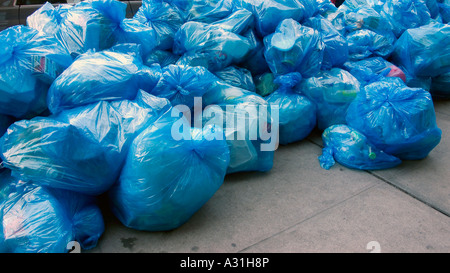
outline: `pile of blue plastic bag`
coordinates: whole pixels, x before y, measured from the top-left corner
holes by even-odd
[[[172,230],[187,222],[220,188],[227,174],[253,171],[266,172],[271,170],[277,146],[302,141],[315,129],[321,131],[324,147],[318,160],[323,169],[329,169],[337,162],[349,168],[368,170],[392,168],[407,160],[423,159],[440,143],[442,131],[437,127],[433,100],[450,98],[450,3],[446,0],[348,0],[338,7],[328,0],[145,0],[133,18],[126,18],[126,3],[115,0],[88,0],[72,5],[54,5],[47,3],[27,18],[26,26],[13,26],[0,33],[0,252],[68,252],[76,242],[84,249],[95,248],[105,229],[99,199],[105,197],[113,214],[127,227],[148,231]]]

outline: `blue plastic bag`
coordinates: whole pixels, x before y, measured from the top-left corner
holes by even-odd
[[[317,17],[312,17],[303,22],[303,25],[310,27],[318,31],[322,36],[322,40],[324,44],[324,48],[322,65],[321,69],[329,69],[333,67],[340,67],[347,61],[348,57],[348,44],[346,38],[342,35],[339,32],[333,25],[330,21],[326,19],[321,16],[315,16]]]
[[[440,141],[442,132],[437,126],[433,102],[429,92],[418,88],[408,88],[400,78],[385,78],[381,80],[365,86],[351,104],[348,109],[346,120],[348,125],[365,135],[370,142],[380,149],[403,160],[415,160],[425,158],[429,153]]]
[[[450,21],[450,1],[448,0],[443,0],[443,1],[438,3],[438,4],[440,15],[442,19],[443,23],[449,23]]]
[[[278,26],[274,34],[269,35],[264,38],[265,51],[264,54],[268,65],[271,71],[276,75],[280,75],[295,72],[300,72],[303,78],[311,77],[320,71],[322,63],[325,45],[319,32],[309,27],[303,26],[292,19],[284,19]]]
[[[181,12],[178,7],[165,2],[161,0],[144,0],[141,7],[138,10],[134,16],[135,19],[144,24],[153,28],[156,33],[157,44],[156,48],[160,50],[167,50],[172,48],[175,34],[177,31],[185,21]]]
[[[26,25],[48,35],[55,35],[61,23],[67,12],[72,6],[70,5],[62,4],[55,7],[48,2],[43,5],[32,14],[26,18]]]
[[[264,45],[263,40],[256,35],[254,31],[251,29],[242,35],[249,40],[252,49],[243,60],[237,65],[250,71],[253,76],[261,75],[265,73],[270,72],[269,66],[267,64],[264,54],[265,49]]]
[[[195,21],[207,23],[212,23],[216,21],[220,20],[231,14],[235,6],[233,0],[188,0],[190,1],[182,0],[165,0],[165,1],[174,5],[182,11],[183,17],[186,21]]]
[[[384,1],[382,9],[380,12],[389,22],[396,37],[400,37],[405,30],[416,28],[425,25],[429,23],[431,18],[430,12],[424,0],[399,0],[397,1]]]
[[[222,70],[214,72],[215,75],[221,80],[229,84],[246,90],[253,91],[253,92],[256,90],[252,75],[247,69],[236,66],[230,66]]]
[[[377,81],[383,77],[397,77],[401,78],[406,83],[406,76],[404,72],[399,68],[381,57],[373,57],[357,61],[349,61],[344,64],[344,68],[352,74],[356,78],[357,78],[361,85],[365,85]]]
[[[180,105],[184,105],[191,109],[194,107],[195,97],[200,98],[206,93],[216,86],[218,79],[216,76],[203,67],[195,67],[180,65],[170,65],[162,69],[162,74],[160,79],[156,86],[148,92],[156,96],[168,99],[173,106]],[[200,100],[200,102],[200,108],[202,105]]]
[[[195,66],[203,66],[212,71],[222,70],[228,66],[244,61],[247,55],[253,50],[255,45],[246,37],[229,30],[235,30],[228,25],[224,28],[219,24],[209,24],[191,21],[182,25],[175,35],[175,40],[173,50],[174,54],[182,55],[176,64]]]
[[[123,44],[134,43],[140,45],[141,49],[140,50],[142,56],[146,56],[152,52],[158,45],[158,40],[157,34],[154,28],[143,23],[135,19],[128,19],[128,18],[121,21],[119,27],[117,27],[114,33],[115,39],[115,44]]]
[[[272,105],[279,107],[279,143],[284,145],[302,140],[307,137],[316,126],[316,105],[308,98],[294,91],[293,89],[301,80],[301,75],[298,73],[292,73],[280,76],[275,79],[275,83],[281,87],[265,98]]]
[[[280,22],[286,19],[292,19],[296,21],[301,21],[310,17],[318,11],[318,6],[315,1],[305,0],[297,1],[299,0],[239,0],[235,2],[236,7],[247,9],[252,12],[256,19],[256,29],[259,36],[264,37],[274,32],[278,26]]]
[[[99,52],[88,52],[81,55],[54,81],[49,90],[47,100],[49,110],[54,113],[103,100],[134,99],[139,89],[150,90],[157,84],[161,75],[160,67],[156,66],[148,67],[143,65],[141,58],[138,51],[140,47],[134,44],[126,44],[116,46],[110,49]]]
[[[169,111],[134,139],[118,182],[109,192],[113,212],[125,226],[139,230],[154,231],[172,230],[180,226],[190,219],[215,193],[223,183],[230,158],[229,151],[221,129],[215,126],[207,126],[203,128],[191,128],[190,122],[182,117],[174,115]],[[180,123],[184,125],[183,132],[178,131]],[[173,134],[174,130],[180,134]]]
[[[108,103],[104,101],[64,111],[51,117],[37,117],[30,120],[22,120],[14,123],[0,140],[0,153],[4,166],[12,170],[12,176],[26,180],[31,180],[41,185],[74,191],[91,195],[99,195],[108,190],[117,179],[128,148],[134,137],[147,127],[163,113],[170,104],[166,99],[158,98],[144,92],[140,92],[134,101],[116,101]]]
[[[350,168],[364,170],[375,170],[391,168],[400,164],[401,160],[382,151],[377,148],[362,134],[356,130],[346,125],[339,125],[341,124],[328,127],[322,134],[322,138],[324,145],[322,155],[318,158],[322,168],[329,169],[334,165],[336,161],[342,165]]]
[[[171,52],[173,51],[163,50],[154,50],[143,59],[144,63],[144,65],[148,66],[152,66],[154,64],[158,64],[162,67],[165,67],[172,64],[175,64],[178,60],[180,56],[179,56],[175,54]]]
[[[350,104],[356,97],[360,90],[360,83],[354,76],[347,71],[339,68],[333,68],[329,70],[320,71],[316,76],[304,80],[295,88],[297,92],[305,95],[317,105],[317,125],[320,130],[324,130],[331,125],[340,124],[345,124],[345,121],[347,110]]]
[[[37,30],[24,26],[17,25],[0,32],[0,114],[4,114],[20,118],[29,118],[42,113],[47,109],[46,98],[48,89],[53,80],[66,68],[72,63],[72,59],[68,53],[55,38],[38,32]]]
[[[450,72],[450,44],[447,39],[450,35],[450,26],[447,24],[434,23],[413,29],[409,29],[405,31],[395,44],[395,48],[392,57],[394,63],[414,77],[435,77],[445,73]]]
[[[90,249],[95,247],[104,230],[103,216],[94,198],[68,191],[57,190],[39,186],[32,182],[26,182],[15,179],[9,176],[9,172],[2,172],[0,178],[0,253],[65,253],[70,250],[69,246],[79,244],[82,249]]]
[[[393,41],[388,37],[367,29],[364,29],[350,32],[346,37],[348,43],[349,53],[349,60],[356,61],[371,57],[380,57],[387,58],[390,56],[394,49]]]
[[[222,82],[218,82],[215,88],[208,92],[203,97],[203,102],[204,108],[201,116],[198,115],[194,117],[194,126],[199,127],[195,124],[203,124],[203,126],[213,124],[223,129],[230,152],[230,163],[226,173],[232,173],[250,171],[256,171],[265,172],[271,170],[273,163],[274,151],[276,150],[278,142],[278,121],[271,116],[273,115],[277,117],[278,111],[272,113],[270,105],[265,99],[253,92],[229,85]]]
[[[0,137],[4,134],[9,126],[13,123],[13,119],[9,116],[1,114],[0,115]]]
[[[126,3],[115,0],[86,0],[78,3],[68,10],[64,18],[61,22],[55,35],[70,53],[74,56],[84,53],[91,49],[98,51],[109,48],[116,43],[115,31],[125,17],[127,7]]]

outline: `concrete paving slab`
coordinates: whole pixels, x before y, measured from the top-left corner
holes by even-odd
[[[424,202],[450,216],[450,125],[450,116],[437,112],[437,119],[438,127],[443,131],[441,141],[437,147],[430,153],[428,157],[422,160],[414,161],[405,161],[396,168],[371,172]]]
[[[450,117],[450,100],[441,100],[437,101],[434,101],[435,109],[435,111],[439,113],[449,115]]]
[[[177,229],[169,232],[142,232],[126,228],[110,215],[106,215],[106,230],[97,247],[89,252],[237,252],[263,240],[336,205],[353,196],[383,182],[366,172],[356,171],[337,166],[328,171],[320,168],[317,158],[321,152],[321,148],[307,140],[298,143],[280,147],[275,154],[275,161],[273,169],[267,173],[240,173],[227,176],[224,184],[208,203],[191,218],[189,222]],[[271,252],[272,248],[268,246],[264,251]]]
[[[376,250],[389,253],[420,253],[431,252],[450,253],[450,218],[440,213],[392,186],[385,184],[371,188],[329,209],[286,230],[275,236],[271,237],[243,250],[243,252],[264,252],[285,253],[290,252],[341,253],[349,252],[354,253],[372,252]]]

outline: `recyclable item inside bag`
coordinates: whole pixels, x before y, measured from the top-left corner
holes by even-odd
[[[296,72],[277,77],[275,83],[279,84],[280,88],[275,91],[265,98],[272,105],[279,107],[279,143],[284,145],[298,141],[299,141],[307,137],[316,126],[316,105],[309,99],[307,97],[296,92],[292,89],[301,81],[301,75]]]
[[[317,125],[320,130],[324,130],[328,127],[335,124],[345,124],[347,109],[352,101],[355,99],[360,90],[360,83],[354,76],[347,71],[339,68],[333,68],[327,71],[326,70],[320,71],[316,76],[304,80],[295,88],[297,92],[305,95],[317,105]]]
[[[274,74],[270,72],[268,72],[254,77],[256,92],[257,93],[262,96],[266,96],[270,94],[280,87],[274,82],[275,78]]]
[[[418,28],[406,30],[398,40],[395,45],[394,53],[392,54],[393,62],[401,68],[403,68],[414,77],[428,76],[435,77],[445,73],[450,72],[450,44],[447,39],[450,35],[450,25],[437,23],[433,23]]]
[[[55,38],[38,32],[37,30],[24,26],[17,25],[0,32],[0,109],[0,114],[9,115],[18,118],[30,118],[43,112],[47,109],[46,98],[48,89],[53,80],[66,68],[72,63],[72,59],[68,53]]]
[[[117,179],[125,156],[130,143],[137,134],[158,118],[162,111],[170,105],[167,100],[155,97],[144,92],[140,92],[134,103],[119,101],[109,103],[104,101],[64,111],[57,115],[45,118],[37,117],[30,120],[22,120],[12,124],[6,134],[0,139],[1,155],[4,166],[12,170],[12,175],[27,180],[31,180],[41,185],[74,191],[92,195],[98,195],[108,190]]]
[[[228,30],[229,28],[222,28],[220,24],[209,24],[191,21],[183,24],[175,35],[173,51],[175,54],[182,55],[176,64],[195,66],[203,66],[212,72],[221,70],[232,64],[236,64],[244,60],[247,55],[253,50],[255,45],[246,37]]]
[[[172,117],[172,110],[169,110],[166,114],[136,137],[132,144],[119,180],[109,193],[113,212],[125,226],[140,230],[154,231],[171,230],[178,227],[187,221],[212,197],[222,184],[226,173],[230,158],[228,147],[220,127],[212,125],[201,128],[191,128],[190,123],[183,115]]]
[[[133,44],[118,45],[108,50],[97,52],[88,52],[79,56],[53,83],[49,90],[47,99],[49,110],[54,113],[103,100],[134,99],[139,89],[150,90],[156,85],[161,75],[160,67],[156,66],[148,67],[143,65],[139,52],[140,46]]]
[[[265,57],[271,71],[276,75],[286,74],[292,72],[300,72],[303,78],[311,77],[320,71],[322,63],[325,46],[318,31],[312,28],[301,25],[293,19],[284,19],[278,26],[275,32],[269,35],[264,38],[265,52]]]
[[[218,82],[215,88],[204,95],[203,100],[204,109],[201,116],[194,116],[194,125],[197,123],[205,125],[214,124],[223,129],[230,151],[230,162],[227,173],[231,173],[249,171],[259,171],[263,172],[268,171],[273,167],[273,156],[278,144],[278,122],[272,118],[272,114],[277,116],[278,111],[271,113],[271,108],[269,103],[265,99],[253,92],[229,85],[222,82]]]
[[[156,33],[157,44],[156,48],[160,50],[165,50],[172,49],[174,40],[175,33],[177,32],[180,27],[185,21],[181,12],[176,6],[161,0],[144,0],[133,18],[142,23],[153,28]]]
[[[432,149],[440,142],[442,132],[437,126],[433,102],[429,92],[419,88],[413,88],[407,87],[401,79],[392,77],[393,78],[384,78],[381,80],[365,86],[349,106],[346,119],[348,125],[362,133],[378,148],[389,154],[393,155],[403,160],[414,160],[421,159],[427,156]]]
[[[0,252],[5,253],[64,253],[69,251],[77,242],[82,249],[90,249],[95,247],[104,230],[103,216],[94,198],[73,192],[53,189],[40,186],[32,182],[26,182],[10,177],[8,172],[2,172],[0,176]]]
[[[324,130],[322,137],[324,145],[323,151],[321,156],[319,156],[319,161],[322,168],[329,169],[334,165],[336,161],[342,165],[349,168],[365,170],[374,170],[391,168],[400,164],[401,160],[382,151],[377,148],[362,134],[356,130],[346,125],[337,124],[339,125],[333,125]]]

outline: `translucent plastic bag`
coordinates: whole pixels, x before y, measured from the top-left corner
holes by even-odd
[[[278,26],[274,34],[264,37],[265,55],[270,70],[276,75],[280,75],[295,72],[301,73],[302,77],[306,78],[314,76],[321,69],[325,45],[319,32],[309,27],[303,26],[292,19],[284,19]]]
[[[401,160],[382,151],[377,148],[362,134],[356,130],[346,125],[333,125],[323,131],[322,138],[324,145],[323,151],[321,156],[319,156],[319,161],[322,168],[329,169],[334,165],[336,161],[342,165],[350,168],[364,170],[375,170],[391,168],[400,164]]]
[[[158,43],[156,47],[157,49],[164,50],[172,49],[175,35],[177,31],[185,21],[181,12],[176,6],[161,0],[144,0],[141,7],[138,10],[134,16],[135,19],[144,24],[153,28],[156,33],[156,38]]]
[[[12,122],[13,124],[13,119],[9,116],[0,114],[0,137],[5,133],[8,127],[9,127]]]
[[[450,72],[443,74],[433,78],[432,79],[431,81],[430,92],[434,98],[446,99],[450,98]]]
[[[317,105],[317,125],[320,130],[324,130],[331,125],[340,124],[345,124],[345,120],[348,108],[350,104],[356,97],[360,90],[360,83],[354,76],[347,71],[339,68],[333,68],[330,70],[319,72],[316,76],[304,80],[295,88],[297,92],[305,95]]]
[[[274,151],[276,150],[278,142],[278,122],[272,118],[272,114],[270,104],[262,97],[252,92],[220,82],[219,82],[214,89],[204,95],[203,100],[204,109],[201,116],[194,116],[194,124],[203,124],[203,126],[213,124],[223,129],[230,152],[230,163],[226,173],[231,173],[249,171],[257,171],[264,172],[268,171],[272,168],[273,164]],[[277,110],[274,114],[278,114]]]
[[[228,25],[225,29],[219,24],[208,24],[190,21],[182,25],[176,34],[173,51],[175,54],[182,55],[176,64],[195,66],[203,66],[212,71],[216,71],[221,70],[233,64],[236,64],[244,60],[249,53],[254,49],[254,45],[248,38],[230,31]]]
[[[305,0],[297,1],[299,0],[239,0],[234,2],[237,7],[246,9],[252,12],[256,19],[256,29],[259,36],[264,37],[276,31],[276,29],[279,23],[288,18],[298,21],[302,21],[302,20],[310,17],[318,11],[318,6],[315,1]]]
[[[171,230],[180,226],[190,219],[215,193],[223,183],[225,174],[230,160],[228,148],[221,129],[215,126],[207,126],[203,128],[191,128],[189,122],[182,117],[172,117],[172,111],[169,111],[160,119],[141,133],[133,142],[119,180],[109,193],[113,212],[125,226],[140,230],[154,231]],[[180,123],[185,126],[180,134],[174,134]]]
[[[109,48],[116,43],[115,31],[125,17],[127,7],[126,3],[115,0],[86,0],[78,3],[68,10],[55,35],[70,53],[74,56],[81,54],[91,49],[98,51]]]
[[[182,0],[164,0],[178,7],[182,11],[184,19],[187,21],[195,21],[207,23],[212,23],[216,21],[224,18],[233,12],[234,5],[234,1],[230,0],[188,0],[190,1]]]
[[[204,94],[208,92],[213,88],[214,88],[218,80],[216,76],[203,67],[194,67],[179,65],[170,65],[162,69],[162,73],[161,78],[155,87],[149,92],[156,96],[165,98],[171,101],[172,106],[181,105],[185,105],[191,109],[194,107],[195,97],[201,98]]]
[[[373,57],[353,62],[349,61],[344,64],[344,68],[350,72],[353,76],[357,78],[359,82],[363,85],[379,80],[382,77],[397,77],[401,78],[406,83],[406,76],[404,72],[399,68],[381,57]]]
[[[180,56],[179,56],[175,54],[171,52],[173,51],[163,50],[154,50],[143,59],[144,63],[144,65],[149,66],[153,65],[154,64],[158,64],[162,67],[165,67],[172,64],[175,64],[178,60]]]
[[[290,73],[276,78],[275,83],[279,84],[280,88],[275,91],[265,98],[272,105],[276,105],[279,109],[279,143],[284,145],[302,140],[307,137],[316,126],[316,105],[308,98],[294,91],[293,89],[301,80],[301,75],[298,73]]]
[[[360,60],[371,57],[380,57],[387,58],[390,56],[394,49],[393,41],[388,37],[367,29],[363,29],[361,30],[353,31],[346,36],[348,44],[349,52],[349,60],[354,61]]]
[[[440,142],[442,132],[437,126],[435,113],[432,99],[429,92],[418,88],[408,88],[400,78],[385,78],[381,80],[365,86],[358,95],[349,107],[346,120],[348,125],[365,135],[370,142],[380,149],[403,160],[414,160],[421,159],[427,156],[432,149]]]
[[[251,73],[247,69],[235,66],[230,66],[222,70],[218,71],[217,70],[214,74],[221,80],[231,85],[247,90],[252,91],[254,92],[256,88],[255,87]]]
[[[271,94],[273,92],[278,89],[279,85],[275,83],[275,77],[273,73],[268,72],[254,77],[256,92],[257,93],[262,96],[266,96]]]
[[[88,52],[79,56],[53,83],[48,92],[48,98],[47,98],[49,110],[54,113],[103,100],[108,101],[122,99],[134,99],[139,89],[150,90],[156,85],[161,75],[160,67],[156,66],[148,67],[143,65],[142,60],[139,54],[139,46],[132,44],[119,45],[109,50],[105,50],[100,52]]]
[[[56,7],[47,2],[43,5],[32,14],[26,18],[26,25],[48,35],[55,35],[61,23],[67,12],[72,6],[63,4]]]
[[[322,36],[322,40],[324,44],[324,48],[322,65],[322,69],[329,69],[333,67],[340,67],[347,61],[348,57],[348,44],[346,38],[342,35],[339,32],[333,25],[330,21],[326,19],[321,16],[315,16],[317,17],[312,17],[303,22],[303,25],[310,27],[318,31]]]
[[[417,28],[406,30],[398,40],[395,47],[392,57],[395,64],[404,69],[413,76],[420,76],[418,77],[428,76],[435,77],[445,73],[450,72],[450,45],[447,38],[450,36],[450,25],[446,24],[434,23]]]
[[[133,138],[160,116],[163,111],[170,105],[167,100],[155,97],[144,92],[140,92],[134,102],[126,101],[102,102],[64,111],[57,115],[46,118],[38,117],[28,120],[22,120],[14,123],[0,140],[1,156],[4,166],[12,170],[12,175],[27,180],[31,180],[41,185],[74,191],[91,195],[99,195],[108,190],[117,179],[128,148]]]
[[[82,249],[90,249],[95,247],[104,230],[104,224],[101,212],[94,198],[72,192],[46,188],[31,182],[24,182],[10,177],[8,172],[2,172],[0,178],[0,253],[64,253],[69,251],[74,242],[79,243]]]
[[[4,114],[20,118],[29,118],[42,113],[47,109],[46,98],[48,89],[53,80],[66,68],[72,63],[72,59],[68,53],[55,38],[37,32],[38,31],[28,27],[17,25],[0,32],[0,114]]]
[[[447,23],[447,25],[450,21],[450,1],[448,0],[441,0],[438,4],[440,15],[442,19],[443,23]]]
[[[380,12],[389,22],[396,37],[400,37],[405,30],[416,28],[425,25],[429,23],[431,18],[430,12],[424,0],[400,0],[396,1],[384,1],[382,9]]]

